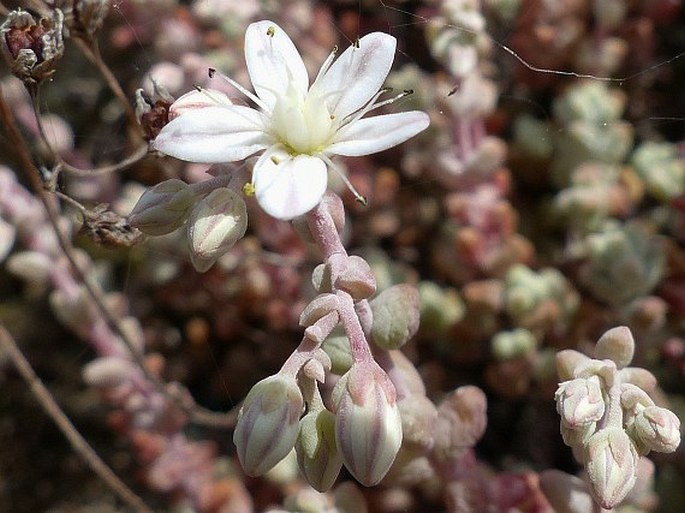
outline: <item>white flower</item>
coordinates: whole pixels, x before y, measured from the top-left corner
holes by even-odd
[[[154,149],[180,159],[194,162],[215,163],[240,161],[263,150],[253,169],[253,185],[259,205],[272,216],[287,220],[307,212],[319,203],[327,187],[327,167],[331,165],[330,155],[359,156],[381,151],[401,143],[425,129],[429,123],[428,114],[418,111],[363,117],[367,113],[388,101],[378,102],[382,85],[392,65],[397,39],[385,33],[372,33],[365,36],[335,59],[335,52],[325,61],[311,87],[306,68],[292,41],[280,27],[271,21],[261,21],[248,26],[245,38],[245,57],[255,96],[230,79],[227,80],[249,97],[259,108],[253,108],[217,99],[216,104],[184,112],[165,126],[152,144]]]

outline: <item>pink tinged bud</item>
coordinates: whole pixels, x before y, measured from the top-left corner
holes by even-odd
[[[364,486],[372,486],[381,481],[388,471],[398,452],[402,442],[402,427],[395,389],[387,375],[374,361],[354,364],[348,373],[339,380],[333,392],[333,399],[337,407],[335,425],[336,440],[345,465],[355,478]]]
[[[193,90],[183,95],[173,102],[169,109],[169,121],[188,112],[209,107],[224,106],[232,105],[230,98],[224,93],[220,91],[212,89],[202,89],[198,90]]]
[[[592,493],[602,508],[611,509],[620,503],[630,491],[636,482],[637,465],[639,457],[635,446],[623,429],[619,428],[606,428],[594,434],[588,441],[585,452],[586,468]]]
[[[185,221],[194,199],[193,194],[187,184],[177,179],[169,179],[158,184],[144,193],[129,215],[129,221],[130,225],[149,235],[157,236],[170,233],[180,227]]]
[[[372,331],[373,341],[380,347],[386,350],[399,349],[418,331],[420,319],[419,300],[418,292],[415,287],[405,284],[401,284],[386,289],[370,302],[373,315],[373,324]]]
[[[680,421],[674,413],[667,409],[656,406],[651,406],[642,410],[635,418],[633,426],[633,432],[638,439],[640,443],[650,450],[663,453],[670,453],[675,451],[679,446],[681,437],[680,428]]]
[[[205,272],[244,235],[247,227],[247,211],[245,203],[238,194],[227,188],[220,188],[213,191],[199,202],[191,211],[188,221],[188,237],[191,253],[191,261],[198,272]]]
[[[299,433],[295,447],[299,466],[303,475],[311,486],[320,492],[325,492],[333,485],[341,469],[343,462],[335,441],[335,415],[326,409],[311,411],[301,419]]]
[[[632,360],[635,348],[635,343],[631,332],[628,327],[622,326],[610,329],[601,336],[597,343],[595,350],[595,357],[598,359],[609,359],[614,361],[618,369],[626,367]]]
[[[299,428],[299,419],[303,409],[304,401],[297,383],[292,377],[277,374],[264,379],[253,386],[241,407],[233,438],[239,459],[244,470],[249,476],[258,476],[267,472],[288,455],[295,445]]]
[[[561,383],[555,395],[557,411],[561,417],[563,424],[571,428],[574,428],[598,421],[604,416],[605,406],[600,381],[596,375],[589,378],[581,378]]]

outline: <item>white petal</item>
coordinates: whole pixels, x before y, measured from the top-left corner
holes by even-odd
[[[212,89],[201,89],[199,90],[192,90],[175,100],[169,108],[169,118],[173,119],[185,113],[203,108],[218,106],[225,106],[232,105],[232,102],[228,96],[221,91]]]
[[[359,120],[344,127],[336,135],[336,141],[326,149],[326,153],[348,156],[355,156],[366,155],[382,151],[395,146],[418,134],[429,126],[429,117],[425,112],[417,111],[406,112],[375,116]]]
[[[320,201],[327,187],[327,167],[321,159],[305,155],[291,156],[280,147],[276,146],[263,154],[256,163],[253,170],[254,183],[257,199],[260,205],[268,214],[279,219],[288,220],[303,214],[315,207]]]
[[[366,35],[359,42],[359,46],[351,46],[336,60],[322,78],[321,84],[325,91],[338,93],[330,98],[329,111],[340,120],[361,108],[379,91],[389,72],[393,63],[396,46],[396,39],[391,35],[379,32]]]
[[[264,130],[265,122],[261,113],[245,106],[232,105],[219,107],[209,107],[187,112],[169,122],[152,143],[152,148],[165,154],[185,161],[205,163],[217,163],[239,161],[269,146],[269,137]]]
[[[271,111],[274,107],[277,97],[285,94],[289,84],[304,95],[308,89],[309,83],[308,73],[299,53],[286,32],[273,22],[265,20],[250,25],[247,29],[245,37],[245,57],[248,70],[254,90]]]

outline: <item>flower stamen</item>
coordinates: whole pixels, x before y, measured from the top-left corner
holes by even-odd
[[[338,175],[346,186],[354,196],[356,201],[360,203],[361,205],[366,206],[368,202],[367,198],[360,194],[349,180],[345,173],[326,155],[320,153],[319,157],[327,164],[329,168],[334,170]]]
[[[227,82],[247,97],[257,105],[265,112],[268,112],[269,110],[262,100],[248,90],[242,86],[237,82],[226,75],[217,71],[215,68],[208,68],[208,74],[211,79],[217,76]]]

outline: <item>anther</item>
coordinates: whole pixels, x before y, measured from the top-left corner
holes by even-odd
[[[253,197],[255,195],[256,191],[255,187],[254,186],[251,182],[247,182],[243,185],[242,190],[245,196],[249,197]]]
[[[272,37],[274,37],[275,33],[275,27],[273,26],[269,26],[267,30],[267,36]]]
[[[213,79],[215,75],[217,69],[209,67],[211,68],[208,68],[208,75],[210,79]]]

